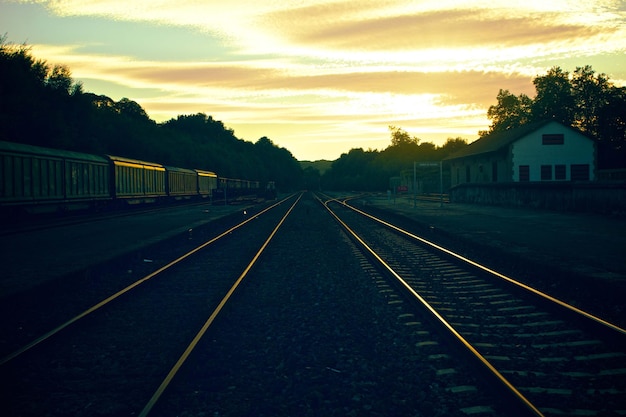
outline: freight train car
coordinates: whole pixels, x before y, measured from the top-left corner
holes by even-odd
[[[259,183],[255,181],[221,178],[215,172],[166,166],[156,163],[110,155],[101,156],[46,148],[9,142],[0,141],[0,213],[37,213],[91,208],[108,205],[112,206],[209,198],[216,195],[221,199],[230,199],[253,194]],[[12,216],[2,216],[6,219]]]
[[[111,170],[112,192],[114,198],[119,201],[129,204],[152,203],[163,197],[167,196],[166,187],[166,171],[164,166],[155,163],[115,156],[107,155],[107,157],[110,161]]]
[[[218,176],[213,172],[200,170],[196,169],[198,185],[198,195],[202,198],[211,198],[214,190],[218,188]]]
[[[199,195],[198,182],[199,175],[195,170],[166,166],[165,169],[167,174],[166,177],[166,189],[169,197],[176,200],[190,199]]]
[[[240,197],[255,196],[258,194],[260,182],[248,180],[219,177],[218,182],[218,187],[214,193],[214,198],[219,199],[234,199]]]
[[[21,211],[34,212],[42,212],[83,208],[111,200],[110,187],[109,161],[105,158],[89,154],[51,149],[29,145],[0,141],[0,205],[5,212]]]

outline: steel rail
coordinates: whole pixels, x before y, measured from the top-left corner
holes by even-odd
[[[261,211],[204,243],[158,269],[129,285],[77,315],[30,342],[19,349],[0,359],[0,366],[7,363],[46,340],[60,332],[74,323],[94,312],[121,296],[184,260],[243,226],[261,215],[274,208],[291,198],[292,195],[268,207]]]
[[[360,214],[398,232],[433,248],[487,273],[501,279],[522,289],[557,305],[585,318],[590,320],[622,335],[626,337],[626,330],[614,324],[547,294],[507,276],[443,247],[411,233],[361,210],[347,203],[349,198],[342,201],[335,199],[330,200],[343,205]]]
[[[302,192],[293,204],[282,218],[247,266],[214,310],[179,358],[148,402],[140,413],[138,417],[144,417],[148,415],[163,393],[169,385],[179,370],[206,332],[240,284],[250,271],[275,235],[286,219],[303,196]]]
[[[371,256],[384,268],[387,273],[394,277],[409,294],[423,307],[430,313],[433,318],[437,321],[468,351],[509,391],[520,403],[529,412],[536,416],[544,416],[544,414],[539,410],[512,384],[470,343],[440,314],[396,272],[364,241],[344,222],[339,217],[329,206],[329,203],[334,201],[347,207],[350,207],[344,203],[335,199],[331,199],[322,203],[329,212],[336,220],[367,252]]]

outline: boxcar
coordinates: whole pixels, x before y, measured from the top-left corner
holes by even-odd
[[[103,157],[75,152],[58,150],[23,144],[0,141],[0,206],[22,206],[28,211],[46,211],[87,207],[112,198],[110,193],[108,160]]]
[[[107,155],[111,163],[111,171],[114,197],[129,204],[135,204],[147,202],[155,202],[160,198],[166,196],[166,174],[165,167],[159,164],[115,156]]]
[[[169,196],[175,199],[189,199],[198,195],[198,175],[195,170],[166,166],[166,189]]]
[[[220,199],[225,197],[229,199],[237,197],[254,195],[258,192],[259,182],[257,181],[219,177],[219,189],[217,195]]]
[[[211,197],[213,193],[217,188],[218,184],[218,179],[217,174],[209,171],[198,170],[196,169],[198,184],[198,194],[203,198]]]

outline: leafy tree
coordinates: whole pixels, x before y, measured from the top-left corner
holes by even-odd
[[[425,149],[429,147],[430,143],[420,144],[420,138],[410,136],[406,131],[394,126],[389,126],[391,141],[391,145],[384,150],[380,152],[376,159],[376,165],[391,173],[404,169],[404,167],[410,165],[417,159],[419,154]]]
[[[626,148],[626,87],[617,88],[613,87],[606,93],[604,105],[598,112],[598,125],[597,136],[606,142],[613,143],[615,149],[622,149]]]
[[[172,119],[162,124],[166,129],[178,132],[183,132],[187,135],[194,141],[200,144],[212,143],[214,145],[218,145],[233,144],[238,140],[235,135],[233,130],[226,128],[222,122],[214,118],[203,113],[199,113],[192,115],[179,115],[176,119]]]
[[[610,81],[607,75],[602,73],[596,75],[591,66],[578,67],[573,75],[572,86],[576,102],[576,117],[573,125],[617,151],[624,148],[626,144],[626,88],[615,87]]]
[[[384,151],[371,150],[365,151],[361,148],[353,149],[341,155],[339,159],[333,162],[331,168],[325,172],[321,179],[323,188],[328,189],[370,191],[383,191],[389,187],[389,178],[397,176],[403,171],[412,170],[415,162],[437,162],[467,145],[467,140],[460,138],[449,138],[443,146],[439,147],[430,142],[421,142],[418,138],[412,137],[402,129],[392,126],[390,127],[391,143]]]
[[[389,128],[391,135],[391,146],[395,146],[400,147],[408,145],[415,145],[419,144],[420,139],[416,137],[412,137],[405,131],[400,128],[390,125]]]
[[[576,115],[574,123],[581,131],[594,132],[598,130],[598,114],[601,108],[604,106],[609,85],[608,79],[605,74],[600,74],[596,77],[590,65],[583,67],[578,67],[574,73],[571,83],[575,98],[575,113]]]
[[[532,104],[532,113],[534,121],[550,119],[558,121],[566,125],[572,125],[574,121],[576,108],[575,99],[568,73],[557,66],[550,69],[546,75],[536,77],[533,81],[536,92],[536,96]]]
[[[119,102],[115,103],[113,107],[120,115],[133,119],[140,121],[147,122],[151,121],[149,117],[143,108],[137,103],[127,98],[122,98]]]
[[[274,181],[281,190],[292,190],[296,189],[302,185],[303,171],[299,163],[287,149],[276,146],[270,139],[264,136],[257,140],[254,146],[254,153],[259,159],[260,163],[264,168],[264,176],[260,177],[265,183],[269,181]]]
[[[44,98],[44,85],[48,70],[47,64],[43,61],[34,59],[30,53],[30,49],[24,45],[18,46],[6,43],[6,34],[0,38],[0,139],[19,141],[25,136],[32,139],[40,138],[46,130],[42,122],[47,113],[46,102]]]
[[[356,148],[351,150],[346,154],[342,154],[338,160],[334,161],[330,170],[325,173],[323,180],[323,184],[324,188],[343,190],[366,190],[385,189],[379,186],[381,178],[374,166],[374,162],[379,152],[370,150],[365,151],[361,148]],[[385,177],[383,182],[388,181]]]
[[[467,146],[468,144],[467,140],[458,136],[457,138],[448,138],[444,144],[438,149],[439,155],[438,160],[442,160],[463,148]]]
[[[501,131],[507,130],[518,127],[529,122],[532,116],[532,100],[527,96],[523,94],[516,96],[508,91],[500,89],[497,98],[497,104],[489,107],[487,115],[492,121],[489,132],[482,132],[478,133],[482,136],[490,132]]]
[[[51,89],[65,94],[69,94],[73,83],[71,77],[71,73],[68,67],[64,65],[55,65],[48,75],[45,84]]]

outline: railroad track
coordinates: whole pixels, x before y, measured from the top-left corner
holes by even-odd
[[[383,265],[395,288],[404,295],[399,303],[410,301],[423,311],[422,316],[439,326],[467,352],[495,383],[503,386],[501,392],[528,415],[626,415],[626,389],[623,382],[626,375],[626,330],[620,328],[469,260],[337,200],[329,199],[325,205],[362,245],[367,247],[368,255]]]
[[[150,416],[193,415],[265,416],[426,415],[435,417],[496,415],[498,399],[488,390],[477,391],[477,380],[453,354],[440,351],[445,342],[427,330],[406,307],[398,304],[391,288],[317,201],[308,195],[294,210],[270,244],[226,315],[199,344],[190,357],[188,366],[183,366],[153,410]]]
[[[4,390],[3,415],[134,415],[147,413],[180,365],[230,297],[298,199],[292,196],[248,218],[111,295],[105,294],[100,301],[64,322],[57,325],[11,352],[5,352],[0,360],[0,377]],[[146,404],[143,412],[136,404]],[[3,347],[13,345],[3,340]]]
[[[450,336],[440,331],[408,299],[401,286],[391,283],[339,227],[323,206],[308,196],[283,202],[274,210],[253,215],[244,223],[209,240],[196,251],[160,266],[131,288],[84,315],[65,322],[36,343],[1,354],[0,376],[9,402],[3,407],[4,415],[126,415],[297,416],[394,415],[462,416],[529,415],[527,406],[507,401],[493,380],[477,372],[465,355],[466,347],[452,348]],[[527,352],[542,353],[525,361],[532,365],[557,348],[564,357],[563,345],[552,348],[532,346],[544,342],[563,341],[560,334],[549,336],[539,323],[528,327],[534,336],[510,337],[514,344],[499,337],[512,328],[507,321],[475,321],[469,317],[479,309],[482,316],[491,316],[482,304],[510,308],[501,295],[480,285],[465,287],[458,265],[415,250],[414,245],[362,222],[360,213],[349,223],[359,223],[387,245],[388,258],[399,260],[393,268],[398,276],[415,279],[413,284],[438,310],[469,342],[480,344],[478,351],[510,381],[531,381],[516,387],[531,401],[552,397],[531,392],[543,377],[540,373],[510,378],[518,359],[511,354],[523,342]],[[610,360],[624,362],[618,351],[604,350],[589,360],[600,366]],[[333,208],[343,219],[356,214],[341,204]],[[428,261],[418,268],[405,261],[418,257]],[[462,310],[465,298],[480,303]],[[538,412],[558,415],[541,404]],[[507,349],[510,360],[504,361],[501,348]],[[569,318],[564,317],[556,320],[569,327]],[[620,381],[619,367],[615,366],[615,380]],[[454,286],[455,295],[443,297]],[[535,317],[535,324],[549,320]],[[617,396],[612,390],[601,395]],[[522,373],[539,370],[527,368]]]

